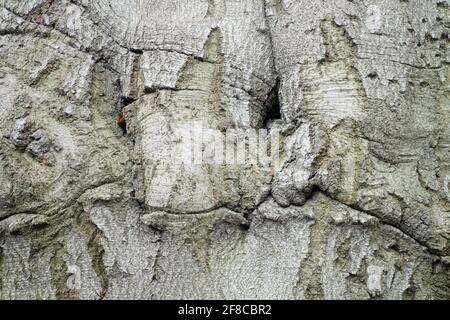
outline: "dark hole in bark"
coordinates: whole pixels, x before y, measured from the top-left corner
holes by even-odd
[[[374,72],[369,73],[368,76],[371,80],[374,80],[378,78],[378,74],[377,73],[373,71]]]
[[[130,52],[137,54],[143,54],[143,50],[142,49],[130,48],[130,50],[129,48]]]
[[[116,118],[117,123],[120,128],[122,129],[123,134],[125,134],[127,133],[127,129],[126,122],[123,112],[118,112]]]
[[[129,97],[121,97],[120,102],[120,110],[116,115],[116,120],[118,125],[122,130],[123,134],[125,134],[127,133],[127,129],[125,116],[123,112],[123,109],[127,106],[137,100]]]
[[[272,89],[269,93],[265,104],[265,108],[266,114],[263,122],[263,126],[266,127],[274,120],[281,119],[281,113],[279,95],[279,88],[280,84],[279,79],[278,80],[277,78],[276,83]]]
[[[125,108],[127,106],[137,100],[129,97],[121,97],[121,101],[120,106],[121,104],[121,109]]]

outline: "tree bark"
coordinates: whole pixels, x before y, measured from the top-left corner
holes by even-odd
[[[350,0],[157,0],[153,1],[85,0],[0,0],[0,298],[5,299],[218,299],[450,299],[450,188],[449,2],[445,0]],[[203,149],[192,151],[193,158],[216,146],[217,133],[239,132],[232,145],[249,140],[248,131],[264,129],[281,137],[280,164],[270,167],[253,164],[176,163],[173,156],[188,154],[184,134],[200,124],[212,130],[202,132]]]

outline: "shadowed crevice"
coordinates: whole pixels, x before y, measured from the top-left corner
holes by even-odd
[[[265,128],[269,126],[273,121],[282,119],[281,108],[280,110],[281,104],[280,106],[279,92],[280,82],[278,78],[277,78],[274,86],[268,95],[265,104],[265,111],[266,113],[263,122],[263,127]]]

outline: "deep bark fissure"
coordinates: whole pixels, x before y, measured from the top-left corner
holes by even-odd
[[[281,107],[280,103],[279,92],[280,82],[278,78],[277,77],[276,83],[269,93],[267,99],[265,103],[265,117],[263,121],[263,127],[266,128],[270,122],[272,122],[275,120],[280,120],[282,119],[282,115],[280,107]]]

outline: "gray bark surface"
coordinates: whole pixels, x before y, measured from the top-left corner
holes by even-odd
[[[449,40],[450,21],[449,0],[131,0],[26,0],[0,0],[0,253],[0,299],[250,299],[450,299],[450,59]],[[170,156],[168,149],[180,143],[173,137],[172,123],[202,121],[221,132],[231,128],[267,128],[281,134],[284,147],[280,166],[272,176],[259,166],[182,165],[152,160]],[[119,110],[124,112],[128,132],[124,134],[115,119]],[[278,98],[282,119],[267,119]]]

